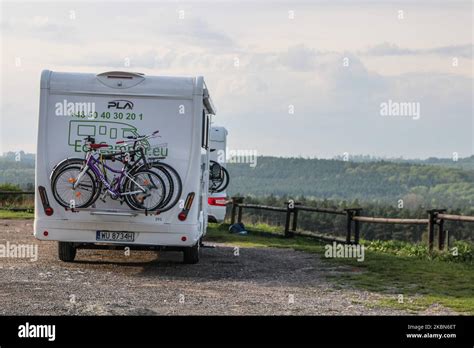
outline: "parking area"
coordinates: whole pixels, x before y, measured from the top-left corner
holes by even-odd
[[[338,286],[327,280],[326,276],[338,272],[350,272],[350,269],[334,268],[313,255],[288,249],[264,248],[241,248],[237,251],[232,245],[215,244],[215,248],[203,248],[200,262],[195,265],[181,264],[182,254],[175,252],[164,252],[132,251],[128,257],[123,251],[93,250],[79,250],[74,263],[65,263],[57,260],[57,242],[39,242],[32,236],[33,220],[0,220],[0,243],[38,245],[38,261],[11,257],[0,258],[0,315],[219,315],[339,315],[406,314],[402,311],[372,306],[382,295]]]

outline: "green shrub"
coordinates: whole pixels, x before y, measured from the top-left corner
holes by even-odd
[[[443,251],[434,250],[430,253],[427,245],[419,243],[412,243],[394,240],[384,241],[379,240],[373,241],[368,241],[364,240],[360,243],[366,246],[368,250],[372,251],[392,254],[400,256],[406,256],[421,259],[436,259],[444,261],[463,262],[472,262],[474,259],[474,247],[472,243],[461,241],[455,241],[449,248],[449,250]]]

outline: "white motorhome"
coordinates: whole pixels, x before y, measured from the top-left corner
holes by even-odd
[[[147,76],[138,73],[122,72],[108,72],[99,74],[54,72],[46,70],[41,73],[41,84],[36,169],[36,182],[34,236],[39,240],[58,241],[59,258],[64,261],[73,261],[78,248],[117,248],[171,250],[184,251],[184,263],[194,263],[198,262],[201,239],[206,233],[207,222],[209,163],[209,118],[216,113],[203,77],[175,77]],[[147,154],[158,156],[178,173],[181,183],[180,195],[175,204],[164,211],[152,212],[133,210],[118,200],[97,200],[89,209],[66,209],[58,203],[52,193],[51,174],[56,165],[68,158],[84,158],[84,148],[82,144],[84,137],[94,137],[96,142],[109,144],[107,150],[111,153],[118,150],[116,142],[129,136],[151,133],[159,129],[159,138],[149,140]]]
[[[228,131],[225,127],[217,126],[212,126],[210,130],[210,160],[216,162],[225,168],[226,166],[226,152]],[[224,221],[226,214],[227,194],[225,188],[223,191],[215,192],[210,192],[208,200],[209,207],[208,218],[210,222],[216,222],[220,223]]]

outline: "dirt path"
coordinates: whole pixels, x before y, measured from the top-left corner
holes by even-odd
[[[39,244],[39,256],[36,262],[14,258],[0,258],[0,315],[62,315],[66,314],[119,315],[175,314],[220,315],[244,314],[261,315],[346,315],[407,314],[397,310],[378,308],[370,305],[381,295],[357,290],[338,289],[324,277],[329,273],[349,270],[333,269],[313,255],[287,249],[259,248],[240,248],[238,257],[234,255],[234,247],[217,244],[215,249],[202,249],[201,260],[198,265],[185,265],[181,263],[181,253],[163,253],[134,251],[127,257],[120,251],[79,250],[75,263],[64,263],[58,260],[56,242],[39,242],[32,235],[32,220],[0,220],[0,243]],[[439,314],[448,314],[442,309]]]

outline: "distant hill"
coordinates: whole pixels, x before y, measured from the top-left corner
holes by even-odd
[[[365,155],[357,155],[353,156],[349,156],[349,161],[352,162],[363,163],[374,162],[378,162],[385,161],[383,162],[406,163],[418,164],[437,165],[455,168],[469,170],[474,170],[474,156],[467,157],[463,158],[439,158],[433,157],[426,159],[415,159],[393,158],[376,157]],[[333,159],[340,160],[344,160],[343,156],[337,156]]]
[[[0,184],[9,183],[17,185],[24,189],[29,188],[34,183],[35,169],[35,155],[26,153],[22,151],[18,153],[12,152],[5,153],[3,156],[0,156]]]
[[[431,158],[426,165],[422,160],[418,163],[388,161],[364,162],[357,162],[337,160],[265,157],[258,157],[257,166],[253,169],[247,164],[227,164],[231,177],[231,183],[228,190],[231,195],[239,194],[244,195],[261,196],[270,195],[295,197],[300,195],[320,199],[345,200],[354,200],[374,202],[383,202],[396,206],[398,199],[403,199],[406,206],[424,206],[463,207],[474,204],[474,171],[453,167],[445,160],[438,160],[436,165],[429,163],[435,161]]]

